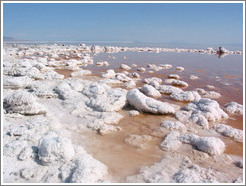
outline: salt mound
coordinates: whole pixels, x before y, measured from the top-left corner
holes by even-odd
[[[187,122],[195,123],[203,127],[204,128],[209,128],[208,122],[211,121],[213,122],[219,120],[223,118],[228,118],[228,115],[220,108],[218,103],[216,101],[206,98],[202,98],[202,99],[194,101],[194,102],[188,104],[181,110],[176,113],[176,117],[179,121],[183,122]]]
[[[190,144],[194,146],[199,150],[207,153],[211,155],[219,155],[223,153],[225,149],[225,145],[223,141],[222,142],[219,138],[211,137],[200,137],[196,135],[191,135],[185,134],[180,136],[180,140],[184,143],[186,143]]]
[[[137,110],[136,110],[130,110],[129,112],[130,116],[134,116],[132,117],[137,116],[140,114]]]
[[[156,98],[161,97],[161,96],[160,92],[153,87],[153,86],[145,84],[146,85],[142,85],[144,86],[139,90],[146,95],[147,96],[148,96]]]
[[[80,155],[78,159],[75,160],[72,164],[68,165],[64,165],[61,169],[61,176],[63,180],[68,182],[75,183],[99,183],[104,181],[105,180],[107,175],[108,175],[107,168],[104,164],[95,159],[91,156],[90,155],[85,153],[85,154]]]
[[[167,150],[168,151],[172,150],[176,150],[180,147],[182,143],[186,143],[194,146],[199,150],[207,153],[211,155],[219,155],[223,153],[225,149],[225,145],[223,141],[222,142],[219,138],[211,137],[200,137],[196,135],[190,134],[180,134],[179,132],[175,132],[173,131],[169,133],[168,133],[160,145],[163,150]]]
[[[120,68],[126,70],[130,70],[131,68],[131,67],[125,64],[121,64]]]
[[[116,73],[116,79],[121,81],[124,82],[131,81],[132,79],[123,73]]]
[[[123,86],[127,88],[132,88],[136,87],[136,85],[135,81],[131,80],[131,81],[126,82]]]
[[[71,75],[73,77],[80,77],[86,75],[90,75],[92,72],[89,70],[80,70],[78,71],[72,72]]]
[[[47,112],[45,108],[40,104],[36,101],[36,99],[33,95],[29,93],[24,91],[19,90],[14,92],[13,93],[6,96],[3,101],[4,101],[4,109],[9,113],[17,113],[27,115],[44,114]]]
[[[168,85],[161,85],[159,86],[158,86],[157,90],[159,90],[159,92],[167,94],[178,93],[178,92],[182,92],[183,90],[177,87],[172,86]]]
[[[175,70],[179,71],[183,71],[184,69],[184,67],[179,67],[181,66],[175,68],[177,69]]]
[[[182,132],[186,131],[186,126],[182,123],[178,121],[172,121],[166,120],[161,123],[161,127],[171,130],[175,130],[184,131]]]
[[[198,76],[192,75],[190,75],[189,79],[193,80],[198,79],[199,79]]]
[[[150,78],[146,78],[144,79],[144,83],[147,83],[148,84],[152,81],[157,81],[160,85],[162,83],[162,79],[156,77],[152,77]]]
[[[95,109],[95,110],[103,112],[107,112],[118,111],[122,109],[127,103],[126,97],[127,91],[123,89],[119,88],[114,88],[116,89],[111,89],[101,94],[94,94],[93,97],[90,98],[90,100],[86,102],[87,106],[88,106]]]
[[[21,88],[25,88],[29,87],[32,83],[33,80],[30,78],[26,76],[17,77],[13,77],[5,76],[3,78],[3,87],[6,88],[17,89]]]
[[[219,133],[225,136],[233,138],[237,141],[242,142],[243,142],[243,131],[239,129],[236,129],[230,126],[223,124],[215,124],[213,127],[214,130]]]
[[[40,160],[43,165],[50,165],[54,164],[61,163],[69,162],[74,157],[75,153],[73,146],[70,141],[66,138],[60,137],[55,134],[49,134],[45,136],[39,141],[38,148],[38,155]]]
[[[101,77],[106,78],[114,78],[116,75],[115,71],[112,69],[107,70],[105,73],[104,72],[101,76]]]
[[[198,100],[202,97],[195,91],[181,91],[179,92],[173,93],[169,96],[173,99],[179,101],[191,101]]]
[[[175,74],[171,74],[167,77],[169,78],[178,79],[181,77],[179,75]]]
[[[243,115],[243,105],[239,104],[235,102],[231,102],[229,103],[223,106],[225,106],[225,109],[224,109],[227,113],[234,114],[238,114]]]
[[[179,138],[180,138],[180,134],[177,132],[173,131],[169,133],[165,136],[165,138],[160,145],[163,150],[170,151],[177,150],[182,144],[182,143]]]
[[[136,109],[141,111],[148,112],[156,114],[173,114],[175,113],[175,109],[167,103],[161,102],[162,101],[158,101],[152,98],[150,98],[141,93],[138,89],[132,89],[128,91],[127,95],[127,99],[130,105],[134,106]]]
[[[185,82],[180,80],[173,80],[171,84],[177,86],[188,87],[188,83]]]
[[[161,64],[160,66],[164,69],[168,69],[172,68],[172,65],[168,64]]]

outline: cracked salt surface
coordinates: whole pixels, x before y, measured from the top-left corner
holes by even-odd
[[[225,86],[215,79],[211,81],[210,76],[190,70],[194,68],[201,68],[205,59],[207,73],[214,73],[206,59],[216,60],[210,56],[199,55],[197,50],[191,50],[188,55],[182,53],[187,50],[179,50],[180,54],[169,53],[172,59],[165,62],[165,52],[173,52],[178,50],[153,48],[131,48],[88,46],[39,45],[35,46],[17,45],[19,46],[4,45],[4,83],[3,150],[4,182],[19,183],[60,183],[64,182],[79,183],[136,182],[186,182],[190,183],[211,182],[240,182],[242,178],[242,168],[236,166],[242,159],[242,142],[238,143],[242,138],[242,116],[242,85],[239,79],[227,79],[234,87]],[[179,123],[175,117],[182,108],[186,108],[185,112],[190,112],[189,123]],[[165,138],[170,132],[179,138],[171,143]],[[202,59],[200,64],[188,62],[194,57],[198,57]],[[165,81],[176,73],[181,80]],[[199,79],[190,81],[190,74],[198,75]],[[229,71],[227,58],[223,58],[225,67]],[[185,85],[182,87],[175,87],[166,83]],[[214,91],[209,90],[208,83],[215,87]],[[149,51],[158,51],[161,58],[156,58],[157,54]],[[206,121],[203,127],[199,126],[200,121]],[[182,61],[178,61],[178,55],[182,55]],[[241,96],[233,97],[235,91]],[[240,56],[235,55],[235,59],[240,60]],[[111,53],[109,58],[108,53],[99,53],[107,51]],[[169,151],[161,150],[164,142],[164,148]],[[233,63],[235,68],[241,65]],[[156,64],[149,63],[156,60]],[[149,69],[154,72],[148,74]],[[171,170],[166,164],[171,165]],[[133,51],[145,51],[139,53]]]

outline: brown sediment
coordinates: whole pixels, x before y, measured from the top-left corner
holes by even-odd
[[[65,69],[55,69],[56,72],[62,75],[64,75],[64,79],[65,78],[71,77],[71,74],[73,71]]]

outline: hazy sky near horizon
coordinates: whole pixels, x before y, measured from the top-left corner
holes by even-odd
[[[83,3],[14,3],[3,3],[3,35],[23,40],[66,41],[84,40],[85,41],[137,41],[146,42],[195,43],[217,43],[221,44],[226,43],[243,43],[243,4],[233,3],[150,3],[127,3],[115,4],[91,3],[87,4]]]

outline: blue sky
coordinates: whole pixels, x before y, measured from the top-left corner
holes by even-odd
[[[211,3],[207,4],[195,3],[190,4],[182,3],[168,3],[134,4],[130,3],[124,4],[105,4],[99,3],[93,4],[75,3],[64,4],[57,3],[53,4],[49,3],[4,3],[3,10],[3,30],[4,36],[10,36],[17,39],[28,40],[60,40],[115,41],[133,41],[150,42],[191,43],[243,43],[243,5],[234,3]]]

